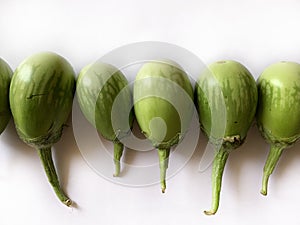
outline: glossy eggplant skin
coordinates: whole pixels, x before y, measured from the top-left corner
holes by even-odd
[[[35,54],[27,58],[18,66],[13,75],[10,87],[10,105],[16,128],[21,139],[28,144],[38,148],[51,146],[60,139],[64,125],[71,111],[73,102],[73,98],[75,90],[75,74],[70,64],[63,58],[55,53],[47,52]]]
[[[211,64],[201,75],[196,85],[195,96],[195,102],[199,115],[200,124],[202,129],[214,147],[215,151],[215,155],[213,163],[212,180],[212,209],[204,213],[208,215],[213,215],[218,211],[223,172],[229,153],[234,149],[239,147],[244,141],[247,135],[248,130],[253,122],[256,110],[258,97],[256,83],[250,72],[241,64],[235,61],[229,60],[223,60]]]
[[[284,149],[285,149],[293,145],[300,138],[300,64],[293,62],[282,61],[271,65],[265,69],[258,79],[257,83],[258,87],[259,99],[256,118],[257,118],[257,125],[263,137],[270,145],[270,150],[264,169],[263,181],[261,193],[267,196],[267,190],[268,180],[276,165]]]
[[[131,109],[132,105],[132,98],[128,82],[123,73],[113,66],[105,63],[97,62],[83,68],[78,77],[77,82],[76,92],[79,104],[82,111],[87,119],[101,134],[105,138],[111,141],[115,142],[122,138],[122,135],[125,135],[129,132],[133,122],[133,113]],[[118,107],[115,109],[112,107]],[[114,103],[119,105],[114,105]]]
[[[137,120],[143,132],[151,141],[154,147],[170,147],[179,142],[181,135],[183,135],[189,125],[193,111],[193,107],[189,101],[186,101],[187,98],[193,99],[193,89],[186,73],[175,63],[171,61],[161,62],[151,62],[144,64],[137,74],[134,86],[134,109]],[[160,118],[165,122],[166,128],[166,133],[162,134],[161,128],[159,124],[150,126],[151,120],[154,118]]]
[[[224,60],[211,64],[201,75],[197,83],[195,93],[196,97],[195,99],[201,125],[201,128],[214,144],[220,144],[220,142],[226,142],[225,138],[229,139],[232,138],[238,139],[241,144],[246,137],[249,129],[254,119],[258,98],[256,84],[254,79],[250,72],[241,64],[235,61],[229,60]],[[237,142],[236,148],[240,145]]]
[[[184,136],[190,123],[194,111],[193,96],[193,88],[187,75],[179,65],[172,61],[166,60],[149,62],[143,65],[137,74],[134,85],[134,109],[137,121],[144,135],[151,141],[153,146],[158,149],[160,163],[161,179],[161,187],[163,193],[166,188],[165,178],[168,165],[168,160],[171,147],[179,142]]]
[[[11,78],[13,72],[9,66],[5,61],[0,58],[0,134],[3,132],[7,125],[11,117],[11,115],[9,103],[9,89]]]
[[[279,142],[288,145],[293,144],[300,136],[300,64],[291,62],[280,62],[267,67],[258,79],[257,83],[259,92],[259,101],[256,118],[257,118],[257,124],[262,134],[268,142],[272,143]]]

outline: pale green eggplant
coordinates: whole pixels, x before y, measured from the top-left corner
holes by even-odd
[[[62,57],[54,53],[46,52],[31,55],[18,66],[13,75],[10,86],[10,92],[9,97],[11,110],[17,132],[19,136],[23,141],[37,150],[47,176],[49,181],[53,188],[57,196],[65,205],[70,206],[72,202],[64,193],[61,189],[52,158],[51,149],[52,145],[58,141],[61,137],[63,128],[71,111],[75,89],[75,74],[70,64]]]
[[[158,149],[160,172],[160,179],[162,192],[165,192],[166,186],[166,172],[168,165],[170,150],[171,147],[179,142],[184,136],[188,128],[194,111],[193,100],[193,89],[187,74],[176,63],[166,60],[161,61],[156,61],[145,63],[138,72],[134,85],[134,109],[137,121],[143,133],[151,142],[154,147]]]
[[[219,206],[222,177],[226,162],[230,152],[241,145],[244,141],[254,118],[257,104],[257,87],[254,79],[248,70],[241,64],[235,61],[226,60],[215,62],[208,66],[201,75],[196,85],[195,96],[195,101],[199,114],[199,118],[202,130],[207,135],[215,150],[215,154],[213,162],[212,177],[212,205],[211,210],[205,212],[208,216],[216,213]]]
[[[269,177],[272,173],[284,149],[285,149],[293,145],[300,138],[300,64],[292,62],[283,61],[272,65],[265,69],[258,79],[257,83],[258,87],[259,98],[257,112],[257,124],[260,131],[265,140],[270,144],[270,150],[264,167],[261,193],[266,196]]]
[[[120,172],[120,161],[123,151],[124,146],[121,139],[128,135],[132,126],[133,120],[133,111],[131,110],[132,104],[132,97],[127,79],[120,70],[109,64],[100,62],[96,62],[83,68],[80,73],[77,82],[76,93],[81,110],[87,119],[100,133],[105,138],[113,142],[114,144],[114,155],[115,171],[114,176],[118,176]]]

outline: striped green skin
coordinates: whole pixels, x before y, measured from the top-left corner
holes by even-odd
[[[293,144],[300,136],[300,64],[291,62],[280,62],[270,66],[262,73],[257,82],[258,83],[259,97],[259,101],[257,113],[257,122],[258,126],[266,140],[272,143],[279,142],[288,145]]]
[[[10,119],[11,115],[9,104],[9,88],[12,74],[12,70],[6,62],[0,58],[0,134],[3,132],[7,125]]]
[[[193,89],[189,79],[185,72],[175,63],[170,61],[160,61],[145,63],[137,74],[134,86],[134,108],[136,117],[139,125],[142,131],[145,135],[152,143],[154,147],[158,148],[158,152],[160,160],[161,180],[161,187],[163,193],[166,187],[165,181],[166,171],[168,164],[168,159],[171,147],[182,139],[190,123],[194,108],[193,103]]]
[[[300,64],[292,62],[287,62],[283,61],[272,65],[265,69],[259,78],[257,82],[259,94],[259,101],[256,118],[258,127],[265,140],[271,144],[270,150],[264,169],[263,183],[261,193],[266,196],[267,192],[267,188],[269,176],[271,175],[284,149],[295,143],[300,138]]]
[[[139,71],[136,77],[134,88],[134,107],[135,113],[138,123],[146,137],[152,141],[154,147],[159,148],[169,148],[173,145],[178,143],[180,138],[185,132],[189,125],[193,111],[193,106],[190,101],[187,101],[187,98],[193,99],[193,88],[186,73],[173,62],[151,62],[145,64]],[[151,121],[156,118],[160,118],[165,122],[166,128],[166,134],[162,133],[162,128],[159,122],[151,124]]]
[[[204,213],[211,216],[217,212],[219,205],[220,193],[223,173],[227,159],[231,150],[238,147],[242,144],[253,121],[256,110],[258,97],[256,84],[254,79],[248,70],[241,64],[235,61],[226,60],[228,61],[221,61],[211,64],[201,75],[197,84],[195,92],[196,104],[202,129],[209,138],[215,149],[215,156],[213,164],[212,179],[212,209]]]
[[[75,89],[75,74],[70,64],[62,57],[50,52],[36,54],[24,60],[17,68],[13,75],[10,87],[10,104],[12,113],[17,131],[21,139],[28,144],[38,148],[49,147],[60,139],[63,127],[70,113],[72,107],[73,97]]]
[[[13,75],[10,86],[9,100],[12,114],[18,135],[27,144],[34,147],[38,153],[48,179],[60,201],[67,206],[71,206],[72,202],[70,198],[66,196],[60,186],[52,158],[51,146],[60,139],[64,125],[71,111],[75,89],[75,74],[70,64],[63,58],[55,53],[47,52],[43,52],[31,56],[26,59],[18,66]]]
[[[133,123],[132,98],[126,77],[116,68],[111,65],[99,62],[97,62],[83,68],[78,77],[77,84],[76,93],[80,107],[84,115],[87,119],[98,131],[105,138],[113,142],[114,142],[114,155],[115,171],[114,176],[118,176],[120,172],[120,161],[123,151],[122,137],[123,138],[128,135]]]
[[[224,142],[224,138],[236,137],[238,142],[232,142],[229,147],[238,147],[245,138],[254,118],[257,104],[257,90],[255,80],[247,69],[238,62],[228,60],[226,61],[221,61],[211,64],[201,75],[197,83],[196,90],[196,103],[202,128],[206,135],[216,144]]]
[[[101,134],[105,138],[111,141],[116,142],[129,132],[133,122],[133,112],[131,111],[132,103],[132,98],[126,77],[116,68],[111,65],[97,62],[83,68],[78,77],[76,89],[76,93],[81,110],[87,119]],[[118,107],[112,111],[113,105],[117,96],[118,96],[118,105],[113,107]]]

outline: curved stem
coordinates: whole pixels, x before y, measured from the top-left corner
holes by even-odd
[[[264,167],[262,185],[261,194],[266,195],[267,195],[268,181],[270,176],[274,170],[275,167],[282,153],[286,146],[280,145],[271,144],[270,150]]]
[[[169,160],[170,148],[165,148],[167,149],[158,149],[159,160],[160,172],[160,180],[162,193],[165,193],[166,185],[166,171],[168,167]]]
[[[203,212],[207,215],[213,215],[217,212],[219,205],[221,187],[222,183],[222,179],[223,173],[227,159],[229,155],[229,151],[223,147],[215,153],[214,162],[213,160],[212,177],[212,203],[211,210]]]
[[[123,152],[123,149],[124,147],[122,143],[118,142],[119,143],[114,143],[114,159],[115,169],[115,173],[112,175],[115,177],[119,176],[120,172],[120,160],[122,156]]]
[[[48,178],[49,182],[52,186],[57,196],[60,200],[63,203],[67,206],[69,206],[72,204],[72,200],[65,195],[60,186],[56,171],[54,166],[52,158],[51,147],[47,148],[37,149],[40,159],[44,168],[44,170]]]

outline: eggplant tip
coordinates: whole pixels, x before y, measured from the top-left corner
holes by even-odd
[[[68,199],[64,201],[64,204],[69,207],[73,204],[71,203],[73,203],[71,199]]]
[[[119,175],[119,173],[115,173],[114,172],[113,177],[118,177]]]
[[[267,190],[262,189],[260,192],[262,195],[266,196],[267,194]]]
[[[205,210],[204,213],[206,215],[215,215],[216,212],[214,211],[210,211],[212,210],[208,211]]]

